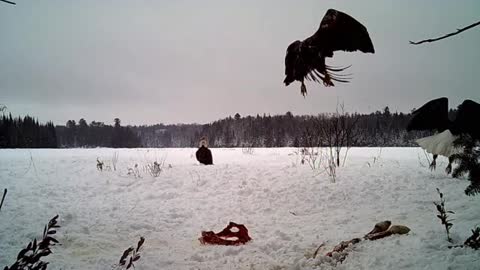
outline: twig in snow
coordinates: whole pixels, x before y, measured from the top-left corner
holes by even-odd
[[[452,219],[449,220],[448,217],[447,213],[455,214],[454,213],[453,211],[447,211],[445,208],[445,200],[443,197],[443,192],[442,194],[438,188],[437,189],[437,193],[438,191],[441,200],[440,203],[438,203],[434,202],[439,213],[437,216],[445,227],[446,232],[447,236],[447,240],[452,243],[452,239],[450,237],[449,231],[453,224],[451,223]]]
[[[317,255],[321,247],[323,247],[325,244],[325,242],[322,242],[315,251],[313,255],[313,257],[314,259]]]
[[[113,269],[130,269],[131,267],[135,268],[134,262],[138,261],[140,258],[140,252],[143,245],[145,241],[145,237],[140,237],[140,239],[138,243],[136,248],[132,247],[127,248],[123,253],[119,261],[118,265],[114,265]]]
[[[0,203],[0,211],[3,205],[3,203],[7,193],[7,189],[5,187],[1,202]]]

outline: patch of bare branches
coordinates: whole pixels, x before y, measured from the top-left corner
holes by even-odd
[[[320,167],[322,155],[321,156],[322,148],[321,150],[322,143],[322,139],[321,135],[318,130],[318,126],[312,127],[306,127],[303,133],[303,146],[299,149],[298,153],[301,159],[301,164],[308,164],[312,170],[318,169]]]
[[[161,160],[160,162],[155,161],[151,164],[147,164],[145,167],[145,171],[149,173],[151,176],[155,178],[159,176],[163,172],[165,160]]]
[[[337,168],[341,166],[345,166],[347,157],[351,146],[355,144],[359,137],[359,130],[356,126],[360,116],[355,115],[351,115],[345,112],[343,104],[337,104],[336,112],[331,114],[322,114],[313,119],[313,123],[305,128],[302,136],[301,147],[293,154],[300,155],[302,165],[306,163],[310,166],[312,170],[323,168],[322,174],[325,171],[334,183],[336,181],[337,173]]]
[[[97,166],[96,164],[97,170],[102,171],[103,171],[104,163],[104,162],[99,160],[99,158],[97,158]]]
[[[322,122],[320,126],[321,135],[324,139],[330,153],[328,154],[335,160],[333,160],[337,167],[341,166],[341,151],[345,146],[345,153],[342,161],[342,165],[344,166],[348,155],[348,151],[355,142],[358,136],[358,131],[355,126],[360,118],[354,114],[352,118],[345,110],[343,102],[342,104],[337,104],[336,112]]]
[[[253,155],[254,151],[253,145],[255,144],[252,141],[251,143],[247,143],[243,145],[242,149],[242,153],[244,154]]]
[[[461,33],[462,32],[477,26],[480,25],[480,21],[477,22],[462,28],[458,29],[455,32],[449,33],[440,37],[428,39],[423,40],[415,42],[414,41],[410,41],[410,44],[415,45],[420,45],[418,44],[433,42],[441,40],[449,37],[454,36]]]
[[[140,175],[138,164],[136,163],[132,169],[131,167],[127,169],[127,175],[129,176],[133,176],[135,178],[141,178],[141,173]]]
[[[51,254],[52,252],[50,248],[59,242],[52,236],[56,234],[56,229],[61,227],[57,223],[58,215],[54,216],[45,227],[42,238],[39,242],[35,239],[27,245],[27,247],[23,249],[18,253],[16,262],[9,267],[5,267],[4,270],[43,270],[47,269],[48,262],[42,261],[42,257],[45,257]]]

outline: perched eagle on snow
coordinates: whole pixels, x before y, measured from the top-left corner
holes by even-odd
[[[285,76],[284,83],[287,86],[295,80],[301,82],[301,93],[304,97],[307,93],[304,81],[306,79],[318,82],[322,79],[324,86],[334,86],[333,81],[340,82],[347,82],[350,79],[339,73],[349,67],[339,68],[334,68],[325,64],[325,57],[333,57],[333,53],[340,50],[350,52],[359,50],[365,53],[374,53],[374,48],[366,28],[356,20],[350,16],[344,13],[333,9],[329,9],[321,21],[319,29],[310,37],[302,41],[297,40],[288,46],[285,59]]]
[[[451,121],[448,116],[448,100],[445,96],[428,102],[418,109],[413,112],[413,116],[407,127],[407,131],[416,130],[427,130],[438,132],[434,135],[418,139],[417,142],[422,148],[433,155],[433,160],[430,166],[431,169],[435,169],[437,155],[448,157],[456,153],[462,152],[464,150],[454,147],[453,143],[460,135],[469,135],[475,140],[480,140],[480,104],[468,99],[463,102],[458,108],[456,115],[455,120]],[[451,159],[446,170],[449,174],[451,171]]]

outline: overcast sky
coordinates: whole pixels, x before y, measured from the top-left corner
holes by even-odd
[[[398,1],[254,0],[17,0],[16,7],[0,2],[0,104],[5,104],[14,115],[33,115],[43,122],[50,120],[63,125],[68,119],[110,122],[117,116],[125,124],[182,123],[206,123],[234,114],[283,114],[288,111],[297,114],[314,114],[334,111],[337,100],[344,102],[347,111],[370,112],[389,106],[391,110],[407,112],[431,99],[443,96],[450,98],[450,106],[455,107],[466,97],[480,102],[480,53],[480,26],[444,41],[418,46],[409,45],[408,41],[438,36],[479,20],[480,0],[463,1],[415,0]],[[376,49],[376,54],[338,53],[326,63],[337,66],[352,64],[353,82],[326,88],[319,84],[307,84],[308,98],[301,97],[298,81],[287,87],[283,86],[285,50],[292,41],[306,38],[316,31],[323,16],[329,7],[348,13],[366,26]]]

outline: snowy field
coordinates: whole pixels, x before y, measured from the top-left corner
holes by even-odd
[[[470,234],[470,229],[480,225],[480,196],[470,197],[463,194],[468,181],[464,179],[452,179],[443,172],[447,164],[446,159],[439,159],[437,171],[429,172],[424,152],[417,148],[351,148],[345,167],[338,168],[336,183],[332,183],[328,175],[302,164],[292,148],[254,149],[253,154],[244,154],[241,149],[212,149],[215,166],[199,166],[194,157],[195,149],[81,149],[59,150],[0,150],[0,189],[8,188],[8,194],[0,214],[0,268],[13,263],[19,250],[35,237],[40,237],[44,225],[56,214],[60,214],[57,238],[61,244],[53,248],[53,253],[45,259],[50,262],[49,269],[111,269],[126,248],[136,243],[141,235],[146,239],[141,259],[136,263],[136,269],[273,269],[480,269],[480,252],[469,249],[449,249],[444,229],[437,218],[433,201],[438,201],[437,187],[446,195],[446,209],[454,211],[452,235],[455,244],[461,244]],[[324,255],[341,241],[363,236],[372,229],[375,223],[387,219],[411,228],[409,235],[393,236],[375,241],[363,241],[353,247],[345,261],[334,268],[331,260],[323,256],[311,257],[318,245],[325,243],[319,254]],[[244,246],[202,246],[198,240],[202,230],[221,231],[230,221],[245,224],[253,240]],[[165,170],[155,179],[142,169],[148,162],[165,159]],[[117,170],[99,172],[96,167],[97,157],[110,164],[114,152],[118,152]],[[141,179],[127,174],[127,169],[138,163]]]

